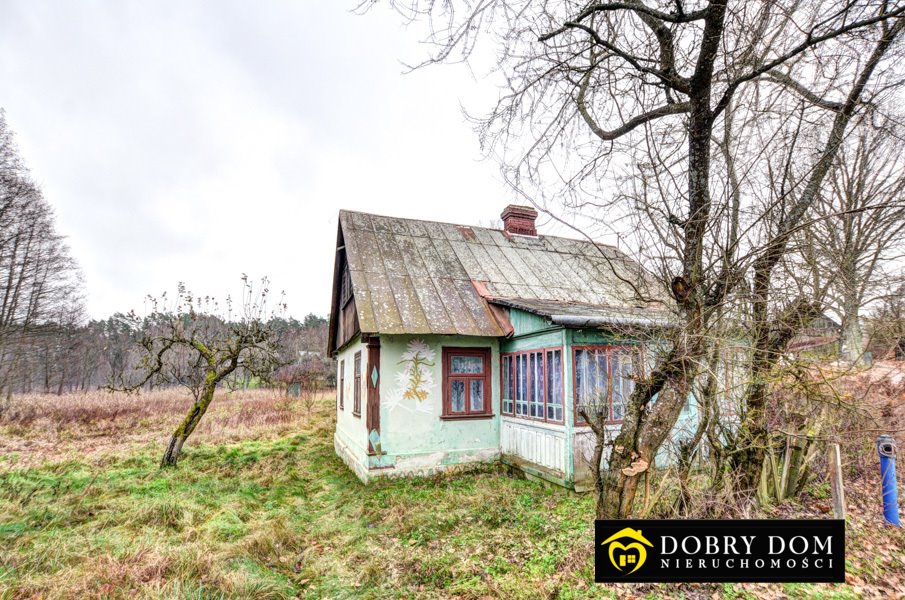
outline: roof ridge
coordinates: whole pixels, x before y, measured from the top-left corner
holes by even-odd
[[[504,230],[475,225],[471,225],[467,224],[407,217],[401,217],[348,209],[340,209],[339,213],[356,214],[377,217],[443,225],[447,225],[455,227],[467,227],[473,229],[480,229],[486,231],[493,231],[506,234]],[[552,238],[601,246],[615,250],[628,259],[633,261],[635,260],[616,246],[602,242],[586,238],[579,238],[567,237],[559,235],[543,234],[538,234],[537,238]],[[517,237],[525,237],[530,239],[536,236],[523,236],[517,235]]]

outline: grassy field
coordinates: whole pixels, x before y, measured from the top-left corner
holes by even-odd
[[[387,481],[363,487],[334,454],[332,444],[332,399],[324,398],[309,415],[297,405],[266,391],[233,394],[216,401],[178,468],[161,472],[156,466],[169,430],[179,419],[189,400],[171,391],[135,397],[105,395],[17,398],[0,413],[0,598],[304,598],[664,597],[705,598],[826,597],[897,596],[905,592],[896,579],[905,573],[905,535],[878,528],[870,499],[852,488],[853,517],[849,528],[850,582],[843,586],[776,585],[594,586],[592,563],[592,497],[530,482],[495,468],[443,478]],[[783,514],[819,514],[819,507],[795,504],[777,508]],[[826,489],[817,487],[811,497],[818,505]]]

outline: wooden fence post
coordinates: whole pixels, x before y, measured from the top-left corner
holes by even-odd
[[[844,519],[846,514],[846,507],[843,482],[842,477],[840,447],[838,443],[828,443],[827,448],[827,460],[835,517],[839,519]]]

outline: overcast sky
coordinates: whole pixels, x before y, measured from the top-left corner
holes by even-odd
[[[402,61],[415,62],[428,54],[417,42],[424,30],[403,27],[401,18],[382,6],[361,17],[350,12],[356,0],[177,1],[0,1],[0,101],[27,164],[57,212],[59,230],[66,236],[86,278],[88,310],[94,318],[133,308],[143,313],[145,295],[174,289],[180,280],[198,293],[221,296],[238,292],[241,274],[270,276],[274,290],[285,289],[291,315],[328,312],[338,209],[347,208],[383,214],[488,225],[515,196],[502,182],[496,163],[482,160],[477,138],[462,116],[460,105],[479,111],[496,98],[497,90],[480,72],[473,75],[463,66],[441,66],[404,75]]]

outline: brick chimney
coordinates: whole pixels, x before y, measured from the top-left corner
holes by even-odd
[[[505,233],[529,236],[537,236],[535,221],[538,215],[537,211],[531,207],[519,205],[508,205],[501,214]]]

